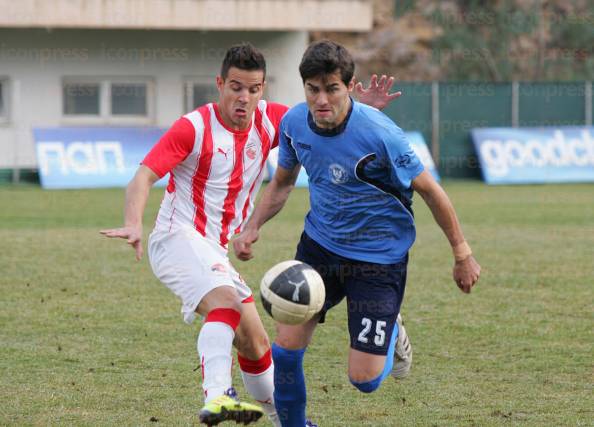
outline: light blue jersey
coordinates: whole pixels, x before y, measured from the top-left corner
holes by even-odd
[[[403,261],[416,236],[411,206],[412,194],[411,181],[425,169],[406,139],[402,130],[383,113],[369,106],[353,101],[349,114],[341,126],[330,131],[317,128],[305,102],[290,109],[283,118],[280,127],[280,139],[279,166],[291,170],[298,164],[302,165],[308,174],[311,208],[305,219],[305,232],[323,247],[343,257],[372,263],[389,264]]]

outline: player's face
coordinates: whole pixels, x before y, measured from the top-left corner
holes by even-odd
[[[319,76],[314,78],[307,79],[304,84],[306,101],[317,126],[327,129],[335,128],[342,123],[348,113],[350,106],[350,99],[349,95],[354,86],[354,81],[351,81],[347,87],[341,79],[340,71],[338,70],[333,73]]]
[[[219,101],[218,106],[223,120],[227,126],[239,130],[245,129],[250,125],[253,114],[258,103],[262,97],[265,84],[263,70],[243,70],[235,67],[231,67],[225,80],[217,75],[217,85],[219,92]]]

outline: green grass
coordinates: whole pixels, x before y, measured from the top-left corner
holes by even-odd
[[[446,189],[454,202],[466,234],[483,269],[481,279],[471,296],[460,293],[451,279],[451,257],[446,240],[419,197],[415,198],[418,236],[412,255],[403,315],[415,350],[412,376],[399,383],[389,378],[375,394],[363,395],[351,386],[346,375],[347,336],[344,304],[334,309],[319,329],[305,358],[310,417],[323,426],[493,426],[505,425],[554,426],[594,426],[594,185],[488,187],[480,183],[446,182]],[[0,402],[0,425],[191,425],[202,400],[195,345],[198,327],[183,324],[176,298],[153,277],[146,258],[137,264],[125,242],[104,239],[97,230],[122,223],[123,190],[43,191],[34,186],[0,187]],[[296,189],[284,211],[267,226],[257,247],[256,260],[235,265],[254,288],[266,268],[293,255],[307,207],[306,192]],[[148,233],[163,193],[157,189],[151,195],[145,221]],[[237,369],[234,382],[243,391]],[[264,316],[270,332],[272,322]]]

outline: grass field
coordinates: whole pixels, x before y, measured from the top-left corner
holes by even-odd
[[[419,236],[412,252],[403,316],[415,350],[412,376],[399,383],[389,378],[376,394],[362,395],[351,386],[346,375],[347,336],[344,304],[333,310],[324,326],[319,328],[305,359],[310,417],[322,426],[594,426],[594,185],[488,187],[480,183],[447,182],[445,187],[454,202],[466,234],[483,268],[480,282],[471,296],[460,293],[451,279],[451,257],[446,240],[418,196],[415,204]],[[146,258],[137,264],[125,242],[102,239],[97,230],[122,224],[123,190],[47,191],[25,186],[0,188],[0,402],[0,425],[192,425],[201,400],[195,343],[198,327],[183,324],[177,300],[153,276]],[[304,190],[295,190],[286,209],[265,228],[254,261],[235,265],[254,288],[268,266],[292,257],[308,202]],[[145,223],[149,232],[163,191],[156,189],[150,197]],[[236,368],[235,384],[244,391]]]

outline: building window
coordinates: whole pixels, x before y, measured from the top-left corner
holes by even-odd
[[[8,79],[4,79],[0,78],[0,123],[8,121]]]
[[[217,102],[219,95],[215,80],[211,77],[205,77],[203,78],[196,78],[188,80],[185,86],[184,107],[185,111],[192,111],[202,105],[212,102]]]
[[[100,115],[100,84],[96,83],[67,83],[63,85],[63,113],[66,115]]]
[[[151,79],[141,78],[85,78],[65,78],[63,82],[63,115],[66,120],[83,123],[149,123],[152,117],[153,105],[153,85]]]
[[[111,114],[117,115],[147,116],[147,83],[135,83],[131,84],[119,83],[113,83],[111,86]]]

